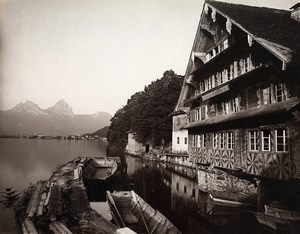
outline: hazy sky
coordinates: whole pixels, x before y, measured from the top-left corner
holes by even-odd
[[[89,114],[99,111],[105,111],[113,114],[119,108],[126,104],[127,99],[136,92],[141,90],[152,81],[162,77],[164,71],[172,69],[178,74],[184,75],[203,5],[203,0],[0,0],[0,110],[6,110],[11,108],[21,101],[31,100],[36,103],[42,108],[53,106],[59,99],[64,99],[73,107],[73,111],[77,114]],[[232,0],[228,2],[288,9],[298,1],[296,0]]]

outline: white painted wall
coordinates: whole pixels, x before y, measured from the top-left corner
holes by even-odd
[[[188,153],[188,131],[186,130],[181,130],[179,131],[173,131],[172,134],[172,153]],[[179,145],[178,142],[178,137],[179,139]]]
[[[126,150],[129,152],[134,152],[132,153],[139,152],[140,152],[144,150],[144,146],[140,143],[136,141],[134,137],[135,137],[135,133],[128,133],[128,142],[126,148]]]

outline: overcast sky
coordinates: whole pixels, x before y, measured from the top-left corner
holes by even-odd
[[[203,0],[0,0],[0,47],[0,110],[8,110],[20,102],[30,100],[36,103],[42,108],[53,106],[59,99],[63,99],[73,107],[74,114],[91,114],[101,110],[113,114],[126,103],[127,99],[136,92],[143,90],[144,86],[161,77],[164,71],[172,69],[178,74],[184,75],[203,5]],[[287,9],[295,4],[297,0],[232,0],[227,2]]]

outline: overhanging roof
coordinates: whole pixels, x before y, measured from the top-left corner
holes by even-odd
[[[248,110],[237,112],[232,114],[219,116],[200,121],[187,124],[183,129],[191,129],[200,127],[204,126],[220,124],[241,119],[245,119],[251,117],[256,117],[281,112],[287,112],[297,106],[300,102],[299,98],[293,98],[289,100],[284,102],[282,102],[273,104],[259,107],[250,109]]]
[[[218,13],[225,17],[230,19],[234,24],[253,37],[258,43],[275,53],[282,59],[286,60],[291,58],[291,51],[295,51],[300,49],[300,24],[298,21],[291,19],[291,12],[287,10],[282,10],[263,7],[258,7],[214,1],[206,0],[207,5],[217,10]]]

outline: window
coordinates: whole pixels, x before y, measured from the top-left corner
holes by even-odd
[[[287,95],[286,88],[284,84],[279,84],[275,85],[275,88],[276,102],[280,102],[288,100],[287,99]]]
[[[198,137],[197,142],[197,147],[201,147],[201,141],[202,143],[201,136],[202,135],[197,135],[197,139]]]
[[[233,78],[235,78],[239,75],[238,72],[238,68],[239,70],[238,65],[238,61],[234,61],[234,71]]]
[[[214,88],[216,85],[215,79],[216,81],[215,75],[212,75],[211,80],[211,88]]]
[[[204,80],[205,90],[206,91],[212,88],[212,80],[210,76],[209,78],[208,78]]]
[[[277,129],[275,130],[276,146],[276,151],[279,152],[286,152],[287,150],[287,138],[286,131],[283,127],[282,129]]]
[[[262,151],[270,151],[271,149],[271,130],[267,129],[262,131],[261,130],[262,138]]]
[[[200,113],[200,109],[199,108],[195,110],[195,120],[198,121],[199,119]]]
[[[228,132],[227,135],[227,149],[233,149],[233,132]]]
[[[227,73],[227,79],[228,81],[231,80],[231,73],[232,75],[231,70],[231,64],[228,68]]]
[[[261,93],[262,99],[262,105],[268,105],[272,103],[278,102],[282,102],[287,100],[288,98],[287,90],[284,84],[277,84],[275,85],[271,84],[270,86],[263,89],[262,90],[262,95]]]
[[[223,149],[225,148],[225,133],[220,133],[220,148]]]
[[[206,91],[205,90],[204,82],[202,81],[199,82],[200,90],[202,92]]]
[[[249,70],[250,66],[250,57],[248,57],[244,60],[245,62],[245,72],[248,72],[250,69]]]
[[[230,101],[229,101],[225,102],[224,106],[225,104],[225,109],[224,113],[226,114],[230,114],[231,113],[230,108],[231,110],[230,105]]]
[[[177,144],[180,144],[180,139],[181,138],[177,137]]]
[[[197,145],[197,135],[193,135],[192,138],[193,138],[192,145],[194,147],[198,146]]]
[[[204,134],[202,136],[203,141],[201,142],[203,143],[202,146],[204,149],[206,147],[207,143],[207,136],[208,135]]]
[[[245,61],[242,57],[242,59],[240,59],[239,64],[239,74],[244,74],[245,72]]]
[[[222,80],[222,73],[221,72],[217,72],[216,75],[216,81],[217,85],[219,85],[223,83]]]
[[[190,116],[190,122],[193,122],[206,119],[207,115],[206,113],[207,111],[207,106],[202,106],[196,109],[192,110],[191,109]]]
[[[195,197],[196,192],[194,188],[192,191],[192,197]]]
[[[249,150],[252,151],[258,151],[258,144],[259,140],[258,139],[258,131],[249,131]]]
[[[262,97],[263,105],[266,105],[271,104],[271,92],[270,87],[269,87],[262,89]]]
[[[206,134],[200,134],[198,139],[199,139],[198,143],[199,147],[204,148],[206,147],[207,138]]]
[[[184,139],[185,144],[187,144],[188,143],[187,138],[186,136]]]
[[[228,48],[229,47],[229,43],[227,38],[225,41],[224,39],[223,46],[224,44],[224,49]]]
[[[233,98],[225,102],[224,102],[223,106],[224,114],[228,114],[235,113],[239,111],[240,111],[239,99],[240,98],[237,97]]]
[[[184,193],[186,193],[187,189],[186,185],[185,187],[184,185]]]
[[[228,70],[226,69],[224,69],[222,74],[223,80],[222,78],[222,83],[223,83],[227,82],[228,74]]]
[[[213,148],[218,148],[218,135],[219,134],[215,133],[213,135]]]
[[[176,189],[178,192],[179,188],[179,183],[176,183]]]
[[[218,53],[218,48],[216,47],[212,50],[213,52],[213,56],[216,56]]]
[[[206,106],[201,106],[201,120],[207,119],[206,118],[206,108],[207,110]]]
[[[240,110],[239,99],[237,96],[236,98],[232,99],[232,112],[234,113],[239,111]]]

